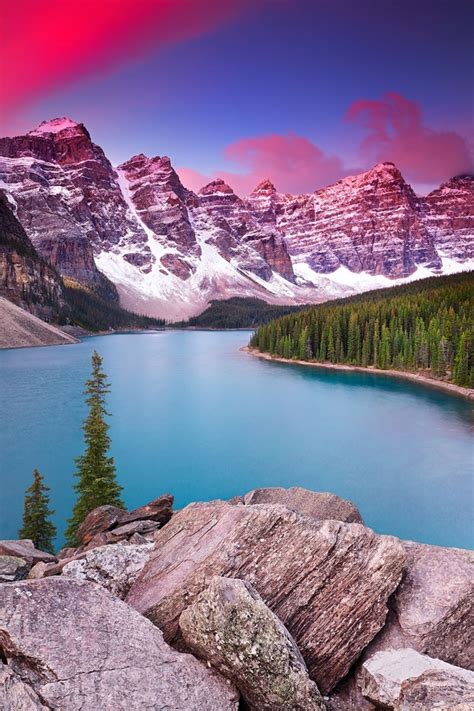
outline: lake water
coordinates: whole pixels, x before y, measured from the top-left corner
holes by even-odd
[[[0,391],[3,412],[0,427],[0,538],[17,538],[24,491],[32,479],[32,468],[37,466],[50,484],[56,523],[61,533],[73,502],[73,458],[82,452],[81,423],[86,413],[82,392],[94,348],[102,355],[112,387],[108,402],[111,419],[112,450],[128,508],[138,506],[165,492],[173,492],[178,508],[191,501],[231,497],[256,487],[297,485],[320,491],[330,491],[356,502],[367,524],[379,532],[394,534],[404,538],[450,546],[474,547],[473,515],[473,408],[468,401],[419,385],[373,374],[327,371],[262,361],[239,351],[249,338],[249,332],[168,332],[93,337],[73,346],[0,351]]]

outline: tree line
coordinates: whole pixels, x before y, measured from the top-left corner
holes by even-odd
[[[171,324],[174,327],[182,328],[223,329],[253,328],[281,316],[307,308],[309,306],[285,305],[276,305],[270,304],[260,299],[249,297],[233,297],[225,300],[212,300],[207,308],[200,314],[191,318],[187,321]]]
[[[380,290],[349,299],[326,303],[295,314],[290,314],[257,328],[249,344],[260,351],[288,359],[345,364],[366,367],[425,372],[433,377],[446,379],[464,387],[474,387],[474,358],[473,299],[474,271],[445,277],[435,277],[388,290]]]

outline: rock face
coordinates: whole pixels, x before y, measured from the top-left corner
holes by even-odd
[[[284,212],[281,219],[290,252],[300,262],[304,262],[317,272],[332,272],[342,266],[353,272],[364,272],[374,275],[382,274],[391,277],[406,277],[415,271],[418,265],[423,265],[431,269],[441,269],[441,263],[432,238],[422,220],[415,194],[393,163],[381,163],[366,173],[342,179],[334,185],[316,192],[308,203],[303,202],[300,207],[307,217],[304,232],[300,229],[294,230],[292,216],[296,208],[291,204],[289,216]]]
[[[324,709],[324,703],[315,683],[309,679],[304,662],[294,641],[280,621],[268,608],[254,589],[242,580],[217,577],[212,579],[209,586],[181,615],[179,623],[186,644],[197,656],[211,664],[236,684],[251,711],[308,711]]]
[[[39,561],[50,562],[54,562],[57,560],[55,556],[49,553],[36,549],[33,543],[30,539],[20,539],[18,540],[0,540],[0,555],[9,555],[23,558],[31,565]]]
[[[461,261],[472,258],[474,250],[473,240],[474,224],[474,176],[465,175],[453,178],[429,194],[425,199],[420,201],[424,224],[432,237],[437,250],[452,259]]]
[[[370,702],[363,699],[360,692],[362,664],[378,652],[411,647],[417,651],[467,669],[474,669],[474,652],[472,635],[474,608],[472,601],[474,597],[474,553],[465,550],[432,546],[410,542],[402,542],[407,556],[405,573],[389,604],[390,609],[384,627],[364,651],[361,659],[348,678],[339,686],[334,695],[332,709],[342,711],[349,707],[362,711],[373,708]]]
[[[120,524],[126,514],[126,511],[117,507],[110,505],[103,505],[96,508],[89,512],[84,520],[79,527],[76,534],[83,545],[87,544],[98,534],[104,531],[107,531],[115,525]]]
[[[144,545],[128,545],[124,543],[117,544],[99,547],[89,551],[81,558],[67,563],[61,571],[64,576],[81,580],[87,580],[98,583],[114,595],[123,599],[126,595],[130,587],[148,560],[153,546],[152,542]]]
[[[95,508],[88,514],[78,529],[77,534],[82,546],[93,547],[111,542],[116,542],[127,538],[135,533],[145,533],[153,531],[166,524],[171,518],[173,511],[173,497],[166,493],[149,503],[130,512],[121,509],[110,505],[106,505]]]
[[[62,578],[35,580],[0,586],[0,645],[10,673],[9,686],[3,692],[12,708],[20,692],[12,686],[12,673],[22,686],[21,693],[30,692],[48,708],[59,708],[65,711],[95,711],[99,709],[176,708],[187,710],[220,711],[237,710],[238,695],[234,687],[193,657],[175,652],[164,642],[160,631],[128,606],[93,583]]]
[[[36,129],[24,136],[0,139],[0,176],[6,191],[12,195],[16,205],[16,214],[36,249],[61,274],[93,287],[106,297],[116,298],[115,288],[95,266],[94,251],[114,248],[126,234],[127,253],[141,250],[146,242],[146,236],[131,216],[118,185],[116,174],[101,148],[93,144],[85,127],[68,119],[56,119],[42,124]]]
[[[407,557],[406,573],[391,602],[392,607],[384,628],[367,650],[366,656],[370,656],[376,651],[408,647],[458,666],[474,670],[474,640],[471,632],[474,627],[474,553],[466,550],[445,548],[408,542],[403,543]]]
[[[178,624],[180,615],[208,585],[211,576],[237,577],[251,583],[269,607],[282,621],[296,641],[308,667],[309,673],[323,693],[331,689],[343,676],[384,623],[387,611],[386,601],[400,581],[405,559],[404,551],[397,539],[377,535],[362,526],[334,521],[316,522],[278,505],[233,506],[220,502],[190,505],[173,516],[169,524],[155,535],[155,550],[127,596],[127,602],[162,628],[167,642],[181,643]]]
[[[38,696],[29,685],[23,682],[20,676],[12,672],[8,666],[0,662],[0,708],[4,711],[39,711],[43,710],[47,711],[48,707],[43,704]]]
[[[57,320],[60,314],[66,311],[62,282],[59,276],[51,266],[43,259],[37,253],[24,230],[12,211],[13,205],[9,203],[5,195],[0,190],[0,296],[5,298],[24,309],[46,321]]]
[[[7,555],[0,555],[0,583],[6,582],[10,582],[26,578],[28,574],[30,566],[23,558]]]
[[[0,541],[0,583],[17,581],[30,577],[30,572],[36,568],[36,573],[42,576],[47,567],[55,564],[57,559],[51,554],[36,549],[32,541],[28,539],[21,539],[19,540],[8,540]]]
[[[256,296],[274,303],[301,303],[316,302],[390,284],[390,279],[404,279],[423,267],[423,275],[465,268],[474,260],[474,179],[468,175],[452,179],[425,198],[418,198],[392,163],[382,163],[360,175],[348,177],[316,193],[295,196],[279,193],[269,179],[262,181],[248,197],[242,199],[221,179],[213,180],[196,194],[184,187],[168,157],[136,155],[114,170],[101,148],[93,143],[86,127],[69,119],[52,119],[24,136],[0,139],[0,178],[33,245],[61,274],[93,287],[109,298],[117,295],[104,273],[117,285],[124,306],[153,315],[180,318],[198,313],[211,299],[235,296]]]
[[[292,487],[287,489],[278,487],[261,488],[250,491],[242,497],[235,497],[230,503],[241,503],[245,505],[252,505],[264,503],[281,504],[294,511],[308,516],[316,520],[325,520],[332,519],[352,523],[363,523],[362,517],[354,504],[331,493],[314,492],[300,487]]]
[[[418,711],[437,708],[452,709],[470,709],[474,700],[474,673],[418,653],[410,648],[377,653],[362,665],[361,688],[363,695],[378,705],[390,709]]]
[[[13,348],[77,343],[76,339],[62,330],[24,310],[10,301],[0,296],[0,348]]]

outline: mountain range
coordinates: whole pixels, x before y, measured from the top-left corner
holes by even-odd
[[[200,313],[211,299],[239,296],[260,297],[271,303],[299,303],[318,302],[420,277],[463,270],[474,267],[474,176],[456,176],[425,197],[418,197],[393,163],[380,163],[365,173],[345,178],[328,187],[307,195],[280,194],[269,179],[261,182],[248,197],[240,197],[221,179],[214,180],[195,193],[184,186],[168,157],[136,155],[115,168],[100,147],[93,143],[85,126],[64,117],[47,121],[25,135],[0,139],[0,188],[6,195],[9,206],[46,265],[41,268],[54,289],[54,270],[113,300],[119,294],[121,305],[133,311],[174,320]]]

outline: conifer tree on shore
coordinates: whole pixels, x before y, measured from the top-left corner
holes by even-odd
[[[77,493],[77,497],[66,532],[66,543],[73,546],[78,544],[76,536],[77,529],[89,512],[96,507],[107,504],[123,507],[121,496],[122,487],[118,483],[116,479],[116,471],[113,457],[108,456],[111,442],[108,432],[109,426],[104,418],[109,415],[105,407],[105,398],[110,389],[107,381],[107,377],[102,368],[102,358],[95,350],[92,356],[92,371],[91,378],[86,381],[85,394],[89,412],[83,425],[84,438],[86,447],[84,454],[76,459],[77,468],[75,474],[78,480],[74,488]]]
[[[54,553],[53,540],[56,535],[56,528],[50,519],[54,511],[49,508],[49,488],[44,483],[44,479],[36,468],[34,470],[34,479],[32,485],[25,491],[24,508],[22,526],[19,532],[19,537],[32,540],[36,548],[50,553]]]

